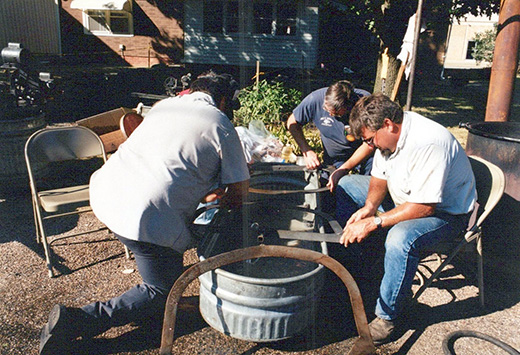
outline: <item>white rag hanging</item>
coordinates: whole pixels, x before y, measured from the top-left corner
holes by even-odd
[[[411,70],[412,57],[414,52],[414,40],[415,30],[416,14],[413,14],[409,19],[408,26],[403,39],[403,43],[401,47],[401,51],[396,58],[401,61],[402,65],[406,65],[405,72],[405,76],[407,80]],[[423,24],[421,24],[421,33],[426,30],[426,26]]]

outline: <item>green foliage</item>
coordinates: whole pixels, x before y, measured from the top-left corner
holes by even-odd
[[[239,99],[241,106],[234,114],[237,124],[246,126],[253,119],[262,120],[268,129],[272,126],[279,126],[285,122],[294,108],[300,103],[302,95],[300,91],[291,88],[287,88],[280,82],[270,82],[263,80],[259,82],[258,87],[254,85],[245,88],[240,92]]]
[[[480,33],[475,33],[475,46],[472,51],[472,55],[475,60],[479,63],[485,61],[492,63],[496,37],[497,31],[497,26],[495,23],[494,29],[485,31]]]
[[[285,87],[283,83],[279,82],[268,82],[266,79],[259,82],[258,87],[254,85],[242,89],[239,95],[239,100],[241,105],[240,109],[234,112],[234,120],[236,125],[247,127],[252,120],[259,120],[263,122],[267,130],[279,139],[282,144],[292,146],[294,153],[300,153],[299,148],[286,127],[286,122],[293,110],[301,101],[302,97],[302,93],[295,89]],[[304,127],[304,133],[307,138],[311,148],[319,154],[322,152],[321,140],[318,132],[316,128],[308,127]]]

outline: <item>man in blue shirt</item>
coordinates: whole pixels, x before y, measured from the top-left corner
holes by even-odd
[[[326,88],[321,88],[310,93],[294,110],[287,122],[288,129],[303,153],[307,169],[315,169],[322,165],[316,153],[310,148],[303,134],[303,126],[310,123],[314,124],[319,131],[324,149],[323,165],[332,165],[345,171],[351,170],[355,168],[362,174],[370,174],[372,148],[365,144],[360,140],[350,139],[346,132],[346,128],[350,111],[359,98],[371,94],[364,90],[355,88],[349,81],[339,81]],[[358,150],[358,154],[353,154]]]

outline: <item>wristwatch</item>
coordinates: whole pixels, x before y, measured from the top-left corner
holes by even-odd
[[[382,225],[383,221],[382,221],[381,217],[377,216],[374,217],[374,222],[376,225],[378,230],[381,229],[382,229]]]

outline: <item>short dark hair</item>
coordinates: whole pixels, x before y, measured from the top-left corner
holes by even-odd
[[[231,103],[236,97],[236,93],[239,88],[238,82],[234,79],[232,75],[226,73],[218,74],[212,71],[210,71],[197,77],[197,79],[190,85],[190,92],[196,92],[198,91],[207,93],[212,97],[217,105],[219,104],[222,98],[226,98],[227,101]]]
[[[403,117],[403,111],[399,104],[393,101],[387,96],[381,93],[377,93],[363,97],[357,101],[350,114],[349,124],[353,135],[357,138],[361,138],[361,130],[364,127],[372,131],[376,131],[382,127],[385,117],[396,123],[402,123]]]
[[[354,103],[352,99],[354,99],[354,85],[350,82],[345,80],[341,80],[336,82],[328,87],[326,92],[325,97],[324,103],[327,108],[331,109],[337,112],[343,109],[348,109],[353,106]],[[357,99],[356,95],[355,99]]]

